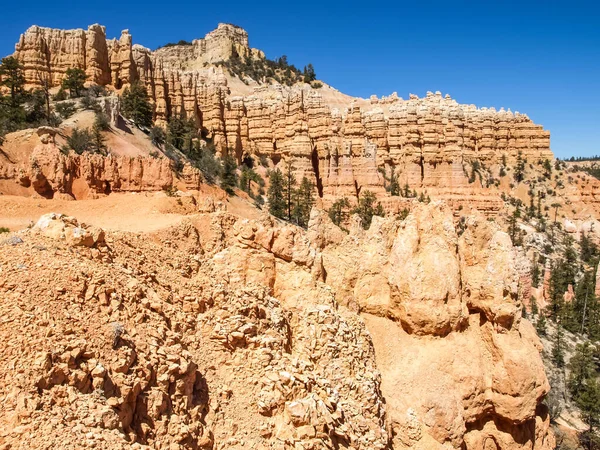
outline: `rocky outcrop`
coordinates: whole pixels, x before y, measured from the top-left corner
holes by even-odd
[[[170,160],[165,158],[116,156],[112,155],[106,156],[88,153],[78,155],[72,152],[67,155],[63,154],[54,141],[57,130],[49,127],[40,127],[38,131],[40,142],[33,150],[27,164],[23,165],[0,162],[0,179],[11,179],[24,188],[32,189],[38,195],[48,198],[58,196],[77,199],[91,198],[116,192],[160,191],[171,187],[175,184],[181,183],[189,188],[198,188],[203,179],[198,169],[186,165],[177,178]]]
[[[154,102],[156,123],[163,126],[170,117],[182,115],[195,121],[203,136],[213,141],[221,154],[230,150],[239,161],[245,156],[266,157],[274,165],[284,160],[293,162],[298,177],[309,175],[317,187],[317,192],[326,204],[343,195],[355,198],[363,188],[384,195],[385,178],[395,175],[401,184],[420,191],[434,192],[450,202],[480,202],[479,209],[493,216],[499,209],[499,198],[491,198],[488,186],[493,185],[494,179],[468,180],[474,160],[484,169],[498,168],[502,160],[513,165],[519,153],[529,161],[553,159],[549,144],[549,133],[522,114],[461,104],[440,93],[428,93],[424,99],[413,95],[406,101],[396,95],[380,99],[373,97],[369,102],[357,99],[342,110],[329,106],[326,96],[307,86],[289,88],[278,85],[258,85],[251,95],[242,95],[229,85],[227,72],[214,64],[234,57],[264,59],[262,52],[249,48],[247,32],[233,25],[221,24],[205,37],[186,45],[171,45],[152,51],[133,44],[131,35],[125,30],[119,40],[106,41],[104,28],[94,24],[87,30],[66,31],[32,27],[21,37],[14,55],[24,63],[27,81],[35,85],[38,71],[50,73],[53,83],[59,83],[68,67],[84,67],[91,82],[113,85],[117,89],[138,79],[146,84]],[[475,186],[478,198],[470,198]]]
[[[521,280],[515,264],[516,258],[508,235],[483,218],[469,217],[463,231],[455,230],[450,213],[442,204],[418,206],[403,222],[376,219],[366,232],[356,224],[345,238],[331,232],[324,214],[313,215],[309,235],[322,250],[322,265],[326,280],[339,302],[362,314],[373,339],[378,367],[382,374],[382,391],[389,406],[388,418],[392,431],[394,448],[539,449],[554,449],[548,413],[540,403],[549,389],[540,354],[541,345],[531,324],[522,318]]]
[[[348,235],[332,224],[324,211],[313,210],[308,232],[265,215],[259,220],[243,219],[221,211],[204,214],[151,237],[129,233],[109,233],[105,236],[67,216],[46,215],[14,245],[0,252],[0,267],[7,268],[0,283],[0,299],[5,316],[0,353],[9,366],[0,366],[0,392],[4,399],[0,428],[5,442],[36,447],[41,441],[59,448],[91,447],[112,448],[135,443],[164,448],[255,448],[456,449],[549,450],[555,447],[547,413],[541,401],[549,389],[539,354],[541,348],[531,324],[520,316],[519,279],[509,237],[484,218],[470,218],[460,231],[454,227],[451,213],[443,203],[417,204],[403,221],[376,218],[368,232],[355,224]]]

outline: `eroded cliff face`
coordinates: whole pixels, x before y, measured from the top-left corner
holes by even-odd
[[[388,406],[388,424],[391,428],[393,448],[554,449],[548,412],[540,402],[550,389],[540,356],[541,344],[531,324],[521,318],[522,300],[519,296],[522,281],[516,267],[517,254],[508,235],[483,217],[470,217],[463,232],[455,229],[450,212],[442,203],[419,206],[402,222],[375,218],[370,230],[364,231],[357,223],[348,235],[336,233],[336,227],[328,226],[327,216],[314,217],[309,234],[312,242],[322,250],[323,272],[339,303],[360,312],[373,338],[378,368],[382,373],[382,391]]]
[[[264,53],[249,47],[247,32],[237,27],[221,23],[216,30],[188,45],[175,45],[151,51],[133,43],[128,31],[124,31],[119,40],[106,40],[104,27],[93,25],[86,30],[54,30],[34,26],[22,35],[14,55],[24,63],[27,82],[36,85],[39,73],[49,73],[54,84],[60,81],[68,67],[83,67],[92,82],[118,88],[138,79],[146,85],[154,103],[156,123],[163,126],[170,117],[181,115],[193,119],[204,136],[214,142],[221,153],[232,152],[240,162],[245,155],[270,157],[272,164],[291,160],[299,177],[307,173],[315,182],[319,196],[327,203],[342,195],[355,196],[364,188],[383,195],[385,180],[393,171],[402,185],[408,183],[411,189],[427,190],[451,201],[457,196],[471,197],[475,186],[478,190],[477,198],[469,199],[472,204],[482,203],[478,208],[493,215],[499,208],[499,201],[487,188],[492,180],[478,180],[469,187],[469,164],[476,159],[485,168],[496,168],[504,157],[508,163],[514,162],[519,152],[530,161],[552,159],[548,133],[523,114],[459,104],[447,96],[430,93],[424,98],[412,96],[406,101],[395,95],[380,99],[352,99],[326,86],[321,90],[299,85],[293,88],[252,82],[250,87],[234,80],[215,63],[230,60],[234,54],[242,58],[264,59]]]
[[[548,415],[540,402],[548,388],[533,327],[520,317],[519,278],[513,265],[514,254],[507,236],[483,219],[472,219],[459,237],[449,211],[442,203],[419,204],[404,221],[376,219],[368,233],[355,226],[349,236],[331,224],[325,212],[313,210],[308,232],[265,216],[259,220],[242,219],[226,212],[207,212],[168,230],[149,236],[124,233],[106,233],[65,216],[48,214],[0,253],[0,298],[7,317],[0,329],[3,340],[0,391],[5,399],[0,416],[0,430],[6,442],[34,447],[42,441],[61,448],[112,448],[132,442],[170,448],[233,449],[237,448],[474,449],[553,449]]]
[[[190,189],[199,189],[203,179],[199,170],[188,165],[184,165],[180,172],[176,174],[171,160],[164,157],[138,157],[94,154],[86,153],[79,155],[72,152],[65,156],[55,142],[55,136],[58,130],[50,127],[40,127],[31,139],[37,142],[28,159],[20,163],[0,160],[0,181],[8,180],[15,183],[21,190],[20,194],[25,195],[34,193],[46,198],[59,198],[82,199],[95,198],[115,192],[136,192],[165,190],[179,184]]]

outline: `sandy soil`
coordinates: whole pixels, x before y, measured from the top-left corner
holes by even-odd
[[[7,227],[11,230],[19,230],[38,220],[41,215],[51,212],[61,213],[76,217],[79,221],[114,231],[151,232],[172,226],[187,218],[197,215],[199,209],[210,196],[215,203],[222,203],[227,211],[242,217],[253,219],[259,218],[261,211],[254,207],[243,191],[236,196],[228,197],[217,187],[204,185],[201,192],[187,193],[191,196],[177,197],[169,197],[163,192],[127,193],[114,193],[103,198],[73,201],[57,199],[50,200],[39,197],[27,197],[8,195],[0,195],[0,227]]]

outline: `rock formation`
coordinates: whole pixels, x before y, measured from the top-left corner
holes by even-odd
[[[202,178],[199,170],[185,164],[177,180],[172,161],[163,157],[137,157],[91,154],[87,153],[79,155],[72,152],[68,155],[63,154],[55,142],[55,136],[58,130],[50,127],[40,127],[37,131],[39,138],[39,144],[35,146],[27,162],[23,164],[0,163],[0,180],[15,180],[23,189],[31,189],[41,197],[52,198],[60,196],[77,199],[91,198],[116,192],[160,191],[171,187],[178,183],[183,183],[187,188],[198,189]]]
[[[461,104],[440,93],[428,93],[424,99],[413,95],[406,101],[396,95],[368,101],[335,94],[347,102],[344,109],[330,106],[331,88],[326,87],[323,94],[307,85],[292,87],[253,83],[254,91],[248,95],[249,86],[242,92],[218,63],[231,60],[234,56],[264,60],[264,53],[249,47],[247,32],[232,25],[220,24],[216,30],[188,45],[171,45],[152,51],[132,43],[131,35],[125,30],[119,40],[106,40],[104,27],[93,25],[86,30],[56,30],[34,26],[24,33],[16,46],[15,56],[24,63],[27,83],[38,84],[38,73],[49,73],[54,84],[60,81],[68,67],[84,67],[90,82],[119,88],[138,79],[146,85],[154,102],[156,123],[163,124],[173,115],[183,115],[194,120],[204,135],[215,143],[222,153],[232,151],[239,161],[246,155],[267,157],[275,164],[282,160],[292,161],[299,177],[307,173],[315,181],[319,195],[326,203],[341,195],[356,196],[363,188],[384,194],[384,172],[388,178],[393,170],[402,185],[407,183],[411,189],[434,191],[451,202],[457,193],[468,196],[471,191],[468,180],[469,164],[476,160],[485,168],[497,167],[502,159],[514,162],[519,152],[531,162],[553,157],[549,145],[549,133],[522,114]],[[481,209],[492,214],[500,207],[492,200],[486,200],[485,189],[490,181],[476,181],[484,188]]]
[[[0,301],[3,308],[0,393],[4,399],[0,416],[0,437],[10,445],[108,448],[144,444],[160,448],[363,449],[507,449],[550,450],[554,446],[547,413],[540,401],[549,389],[539,354],[540,345],[530,323],[520,317],[519,281],[509,237],[484,219],[471,219],[461,234],[454,227],[450,211],[442,204],[418,205],[404,221],[376,219],[369,232],[355,225],[348,236],[332,224],[322,211],[313,210],[308,232],[291,225],[281,225],[268,216],[254,221],[221,212],[206,213],[154,236],[102,232],[63,215],[48,214],[0,251]]]

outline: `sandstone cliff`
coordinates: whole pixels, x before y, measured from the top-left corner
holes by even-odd
[[[299,177],[307,173],[315,182],[320,197],[327,203],[340,195],[355,196],[364,188],[384,194],[384,175],[389,178],[394,171],[402,185],[408,183],[411,189],[433,192],[450,201],[468,198],[474,193],[468,182],[469,164],[476,160],[487,169],[497,168],[502,160],[514,162],[519,152],[530,161],[552,159],[548,132],[522,114],[461,104],[438,93],[428,93],[424,99],[411,95],[407,101],[395,95],[367,100],[348,98],[327,86],[318,91],[306,85],[289,88],[253,80],[248,87],[215,63],[230,60],[234,54],[242,58],[265,59],[264,53],[249,47],[247,32],[233,25],[221,24],[216,30],[188,45],[173,45],[153,51],[133,44],[131,35],[125,30],[119,39],[107,40],[104,27],[93,25],[86,30],[56,30],[34,26],[24,33],[16,46],[15,56],[24,63],[27,82],[33,85],[39,82],[38,73],[49,73],[54,84],[59,83],[68,67],[84,67],[90,82],[119,88],[138,79],[146,85],[154,102],[156,123],[164,125],[171,116],[180,115],[193,119],[205,137],[215,143],[222,153],[231,151],[240,162],[245,155],[267,157],[273,165],[282,160],[292,161]],[[493,179],[477,181],[480,209],[493,214],[499,209],[498,200],[488,188]]]

